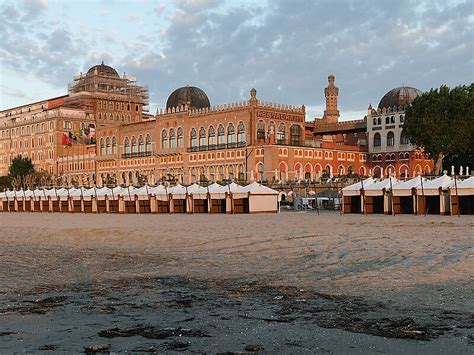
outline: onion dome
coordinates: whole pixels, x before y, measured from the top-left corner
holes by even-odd
[[[191,86],[186,86],[177,89],[171,93],[167,101],[166,108],[172,108],[181,107],[187,105],[188,109],[198,109],[210,107],[210,102],[208,97],[204,91],[199,88]]]
[[[87,74],[94,74],[95,70],[97,70],[98,75],[104,75],[111,76],[120,77],[117,71],[113,68],[107,65],[106,66],[102,60],[102,62],[100,65],[96,65],[90,68],[87,72]]]
[[[416,97],[422,95],[422,92],[416,88],[403,86],[403,87],[394,88],[385,94],[381,100],[378,106],[379,109],[391,107],[397,107],[401,106],[403,107],[411,104]]]

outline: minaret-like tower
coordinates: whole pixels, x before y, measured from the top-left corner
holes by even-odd
[[[323,119],[328,123],[337,123],[340,115],[337,105],[338,95],[338,88],[334,84],[335,76],[331,74],[328,77],[329,86],[325,89],[326,105],[326,109],[324,113]]]

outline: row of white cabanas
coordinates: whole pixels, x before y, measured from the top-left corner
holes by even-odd
[[[215,183],[205,187],[197,184],[185,186],[179,184],[172,187],[160,186],[145,186],[138,188],[132,186],[111,188],[107,187],[97,188],[60,188],[6,191],[0,194],[0,210],[5,211],[37,211],[60,212],[108,212],[131,213],[158,213],[162,212],[177,213],[192,213],[196,212],[209,213],[241,213],[278,212],[278,192],[255,182],[244,187],[233,183],[223,186]]]
[[[346,187],[342,189],[343,199],[343,213],[373,213],[396,214],[406,213],[417,214],[474,214],[474,176],[464,179],[454,178],[445,174],[437,178],[429,180],[421,176],[405,181],[400,181],[392,177],[381,180],[370,178]]]

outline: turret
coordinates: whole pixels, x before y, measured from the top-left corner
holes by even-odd
[[[337,123],[340,115],[337,105],[338,95],[338,88],[334,84],[335,76],[331,74],[328,77],[329,86],[325,88],[326,107],[323,118],[326,122],[331,123]]]

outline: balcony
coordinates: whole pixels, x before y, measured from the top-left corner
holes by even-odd
[[[145,151],[147,152],[141,152],[127,153],[123,153],[121,156],[122,159],[139,158],[144,157],[148,157],[152,156],[153,152],[149,151]]]
[[[215,145],[215,144],[199,146],[189,147],[187,148],[187,152],[197,152],[204,151],[217,150],[226,149],[241,148],[246,146],[246,142],[234,142],[232,143],[222,143]]]

